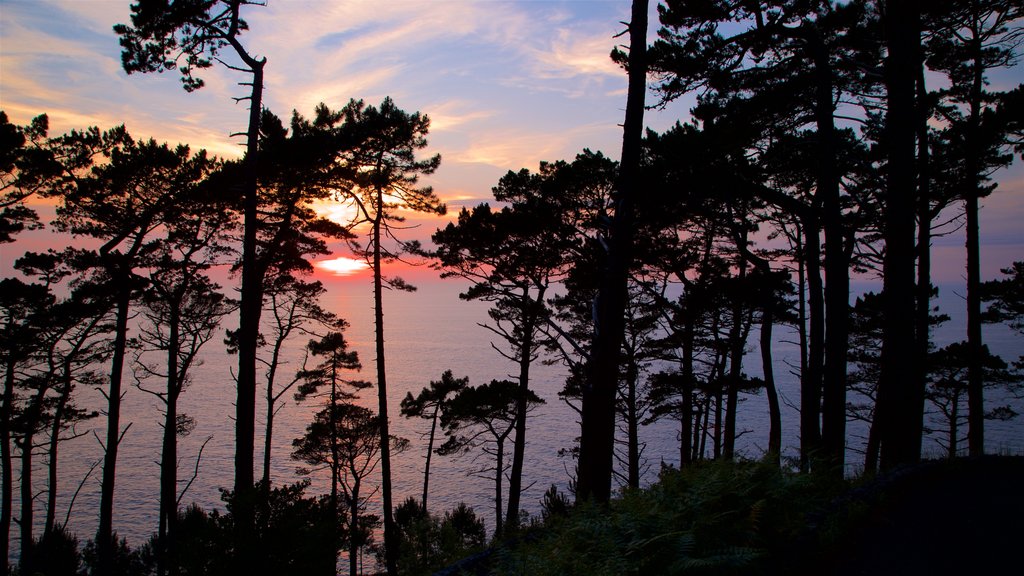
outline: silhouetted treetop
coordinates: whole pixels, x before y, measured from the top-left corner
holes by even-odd
[[[239,15],[240,7],[246,5],[264,5],[264,2],[245,0],[142,0],[132,5],[131,26],[119,23],[112,28],[119,37],[122,50],[122,65],[127,73],[161,72],[178,69],[184,89],[191,92],[204,86],[204,81],[193,74],[197,71],[211,67],[223,48],[230,46],[248,66],[259,65],[261,61],[249,55],[237,40],[238,35],[249,28]]]

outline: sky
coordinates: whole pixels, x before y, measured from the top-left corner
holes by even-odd
[[[375,105],[389,95],[401,109],[426,113],[432,121],[427,154],[441,153],[441,168],[426,180],[449,206],[449,218],[461,208],[489,200],[491,187],[509,170],[536,169],[539,161],[570,159],[586,147],[619,158],[627,77],[609,58],[629,17],[630,0],[522,1],[461,0],[405,1],[337,0],[268,0],[265,7],[251,6],[243,14],[250,27],[241,40],[254,55],[267,58],[265,106],[286,119],[294,109],[308,117],[319,102],[338,109],[354,97]],[[246,95],[245,76],[217,65],[201,74],[207,86],[191,94],[182,90],[176,73],[127,75],[120,66],[120,47],[111,26],[129,22],[129,0],[0,0],[0,108],[20,125],[41,113],[49,114],[52,135],[95,125],[105,129],[123,123],[134,136],[204,148],[224,158],[242,155],[241,138],[230,135],[245,130],[247,106],[231,99]],[[983,276],[988,278],[1024,255],[1024,171],[1019,164],[999,174],[1000,188],[985,204],[982,214]],[[963,280],[963,235],[957,234],[935,240],[935,276],[940,283]],[[691,98],[646,114],[646,124],[657,131],[687,119]],[[444,220],[420,220],[411,235],[425,239]],[[1010,85],[1024,80],[1020,67],[1000,80]],[[0,258],[10,260],[15,248],[6,246]],[[652,5],[651,38],[658,22]]]

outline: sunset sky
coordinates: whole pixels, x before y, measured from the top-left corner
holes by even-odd
[[[375,104],[390,95],[401,109],[427,113],[432,120],[429,152],[442,154],[442,168],[427,181],[449,205],[451,213],[489,198],[490,189],[507,170],[535,169],[540,160],[569,159],[586,147],[617,158],[619,154],[626,76],[607,58],[629,14],[630,1],[470,1],[268,0],[266,7],[248,7],[243,15],[251,27],[241,39],[253,54],[267,57],[265,105],[284,118],[294,109],[308,116],[320,101],[338,109],[353,97]],[[49,114],[52,134],[94,125],[105,128],[124,123],[134,136],[189,144],[227,158],[241,155],[240,139],[229,135],[245,130],[246,108],[231,99],[245,95],[244,75],[216,66],[202,74],[207,86],[192,94],[182,91],[176,73],[128,75],[121,70],[119,42],[110,27],[129,21],[129,0],[0,0],[0,107],[19,125],[40,113]],[[983,209],[983,276],[990,277],[1024,255],[1024,173],[1019,164],[999,175],[1001,186]],[[936,239],[936,276],[940,282],[956,282],[963,276],[962,237],[958,235]],[[647,125],[659,131],[686,117],[689,101],[647,114]],[[4,270],[22,250],[6,245],[0,255]],[[424,239],[442,221],[432,221],[411,233]],[[1019,69],[1000,81],[1015,84],[1023,77]],[[657,23],[652,5],[651,37]]]

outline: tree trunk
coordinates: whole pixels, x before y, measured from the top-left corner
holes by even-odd
[[[821,447],[821,433],[820,416],[822,396],[822,383],[824,364],[825,333],[823,288],[821,273],[820,230],[816,221],[813,217],[804,223],[805,241],[805,263],[808,294],[807,301],[809,314],[808,347],[807,369],[802,378],[801,385],[801,468],[805,471],[811,470],[813,462],[818,457]]]
[[[981,101],[984,82],[983,73],[983,48],[980,37],[975,35],[970,44],[972,59],[972,81],[970,101],[970,115],[968,119],[965,170],[967,179],[965,195],[967,271],[967,335],[969,352],[968,369],[968,449],[970,457],[984,455],[984,408],[982,364],[983,350],[982,329],[981,325],[979,199],[981,192],[981,160],[979,156],[983,148],[979,141]]]
[[[709,423],[711,408],[712,397],[709,393],[706,397],[704,405],[703,424],[700,443],[699,450],[696,460],[704,459],[706,452],[706,446],[709,433]]]
[[[259,226],[258,205],[258,182],[260,117],[262,112],[263,70],[265,61],[252,61],[248,62],[253,73],[251,91],[246,153],[243,160],[244,178],[242,190],[243,222],[241,289],[239,309],[238,360],[235,427],[236,431],[234,496],[235,504],[236,574],[255,574],[258,568],[255,518],[254,475],[255,411],[256,385],[256,359],[263,300],[263,273],[257,263],[257,230]]]
[[[168,329],[166,400],[162,450],[160,485],[160,505],[158,537],[158,567],[161,574],[166,571],[173,575],[177,573],[174,558],[176,554],[175,541],[175,529],[177,518],[177,405],[180,388],[178,380],[178,354],[180,346],[180,320],[177,309],[172,306]]]
[[[354,476],[355,480],[354,487],[350,495],[349,508],[349,530],[350,534],[349,543],[349,554],[350,576],[357,576],[358,570],[358,558],[360,541],[355,536],[359,530],[359,481],[358,476]]]
[[[272,386],[268,384],[266,398],[267,402],[266,409],[266,415],[263,462],[262,484],[269,489],[271,478],[271,460],[273,431],[276,403],[273,392]]]
[[[496,525],[495,532],[495,540],[499,539],[503,534],[502,507],[502,481],[504,473],[503,470],[503,446],[504,437],[497,442],[496,459],[495,484],[495,521]]]
[[[884,317],[878,409],[881,427],[881,467],[885,469],[919,460],[921,429],[915,424],[923,418],[915,413],[923,407],[923,390],[919,390],[913,367],[907,360],[915,355],[914,290],[914,258],[915,254],[914,203],[916,175],[915,158],[915,138],[917,118],[914,102],[916,80],[919,74],[920,25],[918,4],[910,0],[889,0],[886,4],[885,37],[889,52],[886,62],[886,84],[888,95],[886,122],[888,158],[887,188],[885,198],[886,218],[884,232],[886,247],[884,265]]]
[[[382,291],[381,221],[384,208],[383,203],[383,191],[377,189],[377,214],[373,224],[372,241],[374,245],[373,252],[375,332],[376,362],[380,427],[382,486],[382,501],[384,522],[385,558],[388,576],[397,576],[398,540],[393,516],[390,447],[384,338]]]
[[[58,402],[54,409],[53,419],[50,425],[50,432],[47,469],[48,473],[48,479],[45,522],[44,527],[44,536],[53,532],[55,524],[58,472],[58,452],[60,436],[60,432],[64,422],[63,417],[71,393],[70,368],[65,365],[65,377]]]
[[[822,227],[824,231],[826,256],[825,263],[825,357],[822,384],[822,425],[821,446],[827,473],[843,475],[845,446],[847,355],[848,347],[849,285],[849,265],[845,245],[845,234],[840,203],[840,185],[836,159],[837,150],[834,121],[834,75],[827,51],[815,32],[810,43],[815,72],[815,118],[818,138],[817,147],[817,195],[821,195]]]
[[[527,403],[529,392],[530,371],[534,346],[534,330],[537,320],[538,308],[543,305],[545,289],[540,287],[535,300],[530,298],[528,288],[524,288],[521,300],[524,317],[522,329],[522,340],[519,347],[519,368],[520,368],[516,406],[515,437],[513,447],[513,457],[509,480],[509,489],[507,507],[507,527],[513,529],[518,528],[523,468],[525,453],[527,422]]]
[[[954,459],[957,454],[958,434],[959,402],[960,402],[958,395],[952,402],[950,420],[949,442],[947,458]]]
[[[131,287],[126,284],[130,281],[123,272],[118,280],[120,284],[116,307],[115,332],[108,389],[105,393],[107,397],[107,427],[101,487],[99,524],[96,539],[100,574],[113,574],[114,536],[112,522],[117,453],[121,434],[120,423],[121,391],[123,368],[126,353],[129,312],[131,297]]]
[[[634,196],[639,193],[638,173],[641,153],[646,76],[647,22],[648,0],[633,0],[631,21],[629,25],[630,49],[628,68],[629,81],[624,129],[622,154],[606,269],[603,273],[597,304],[597,317],[593,350],[587,368],[587,380],[583,388],[582,423],[579,468],[577,476],[577,500],[592,500],[603,503],[610,500],[615,426],[615,399],[618,380],[619,355],[624,331],[624,312],[627,299],[628,272],[632,258],[633,214]]]
[[[34,574],[33,557],[32,549],[35,543],[33,535],[34,518],[33,509],[32,473],[34,448],[34,431],[38,417],[35,413],[26,419],[21,451],[21,466],[20,489],[21,497],[20,538],[20,568],[22,574]],[[41,410],[42,398],[37,398],[35,406],[30,407],[31,411]]]
[[[693,413],[694,371],[693,367],[695,310],[688,302],[688,311],[683,329],[682,356],[683,381],[682,386],[680,444],[680,468],[693,462],[691,456],[695,446],[695,434],[691,434]]]
[[[639,421],[637,411],[637,390],[638,370],[634,351],[631,351],[627,362],[627,371],[626,376],[627,394],[625,410],[625,417],[627,429],[627,486],[632,489],[639,489],[640,482],[639,461],[639,442],[638,431]]]
[[[732,460],[735,452],[736,423],[738,404],[738,396],[742,374],[742,362],[744,354],[745,340],[742,335],[743,313],[744,306],[742,288],[734,294],[734,300],[732,310],[732,324],[729,335],[730,358],[725,425],[723,456],[726,460]],[[744,284],[746,277],[747,260],[746,256],[747,246],[747,233],[745,227],[737,238],[738,258],[737,267],[738,271],[737,280],[740,286]]]
[[[12,518],[11,508],[13,501],[13,468],[11,438],[11,410],[14,399],[15,363],[12,359],[8,359],[5,365],[3,404],[0,408],[0,475],[2,479],[0,483],[0,576],[7,576],[9,571],[8,562],[10,550],[10,529]]]
[[[438,401],[434,408],[432,419],[427,451],[424,475],[422,502],[422,510],[427,513],[427,503],[430,474],[430,467],[437,424],[441,405],[441,401]]]
[[[925,400],[923,392],[927,387],[929,371],[931,293],[930,254],[932,214],[931,204],[930,169],[930,156],[928,132],[928,120],[930,115],[927,104],[927,91],[925,81],[924,67],[920,65],[915,85],[918,109],[917,134],[918,167],[917,178],[918,185],[917,204],[917,275],[915,321],[916,348],[914,364],[916,388],[922,391],[921,400]],[[920,411],[915,410],[915,417],[920,413],[922,421],[914,423],[914,427],[923,429],[923,405]],[[920,439],[914,451],[920,453]]]

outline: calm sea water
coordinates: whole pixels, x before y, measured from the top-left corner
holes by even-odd
[[[447,369],[475,384],[516,375],[516,367],[491,349],[491,334],[477,324],[486,320],[487,303],[459,301],[460,283],[440,280],[422,283],[416,293],[389,293],[385,295],[385,330],[393,433],[411,440],[409,450],[395,457],[393,465],[396,502],[421,493],[427,421],[400,418],[399,403],[407,392],[417,392]],[[192,386],[182,395],[182,410],[196,419],[196,429],[180,442],[182,488],[193,474],[200,445],[209,437],[196,477],[183,500],[208,508],[222,508],[219,489],[231,487],[233,476],[234,405],[233,357],[224,356],[219,337],[208,344],[203,365],[194,370]],[[121,445],[115,504],[115,529],[133,545],[141,544],[157,527],[160,430],[159,400],[131,386],[124,402],[122,419],[129,428]],[[548,402],[532,414],[529,424],[522,505],[536,514],[542,494],[552,483],[566,489],[574,463],[558,456],[559,449],[570,447],[579,430],[576,413],[556,397],[566,374],[560,365],[545,366],[539,362],[534,366],[532,388]],[[435,513],[464,502],[475,508],[493,530],[493,480],[468,474],[485,464],[470,457],[433,457],[430,506]],[[351,322],[347,337],[362,359],[365,379],[373,380],[373,343],[372,302],[369,283],[348,281],[332,283],[324,304]],[[774,349],[776,375],[782,397],[783,445],[786,455],[796,456],[798,446],[798,389],[792,366],[797,364],[796,334],[779,329]],[[296,462],[290,459],[291,441],[300,435],[316,409],[315,404],[296,405],[287,394],[284,407],[275,420],[273,482],[282,483],[297,481]],[[63,445],[58,515],[62,518],[89,469],[102,455],[96,438],[89,434]],[[763,395],[749,395],[740,404],[738,449],[746,456],[759,457],[767,443],[767,402]],[[667,421],[642,428],[647,482],[653,480],[661,463],[678,463],[677,424]],[[95,533],[100,472],[98,467],[82,485],[70,515],[69,527],[85,539]],[[963,302],[954,287],[943,287],[938,304],[953,318],[934,336],[939,346],[964,338]],[[1024,420],[1008,422],[989,422],[987,439],[989,451],[1024,453]],[[1013,359],[1024,353],[1024,339],[1002,327],[986,327],[986,340],[994,352]],[[851,472],[856,468],[865,429],[852,422],[849,433]],[[754,349],[747,356],[747,372],[760,376],[760,358]],[[311,493],[327,492],[328,476],[314,475]],[[83,391],[82,403],[100,406],[102,401],[97,391]],[[297,369],[295,356],[304,341],[295,341],[285,375]],[[368,388],[359,401],[375,409],[376,392]],[[257,428],[257,464],[262,461],[262,430]],[[934,439],[928,439],[925,450],[937,455],[941,450]],[[79,429],[102,431],[98,420]],[[263,425],[262,407],[257,408],[258,427]],[[1023,413],[1022,402],[1010,398]],[[755,332],[749,342],[757,343]]]

